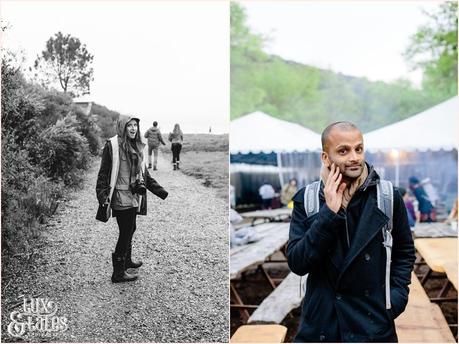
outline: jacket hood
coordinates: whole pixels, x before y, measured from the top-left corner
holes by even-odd
[[[120,116],[117,123],[117,134],[120,140],[120,141],[124,141],[124,139],[126,136],[126,126],[129,121],[134,120],[137,122],[138,130],[135,139],[136,142],[142,143],[140,135],[140,128],[139,124],[140,120],[137,118],[128,116],[120,115]]]
[[[368,175],[366,179],[360,188],[361,190],[365,191],[368,186],[375,185],[379,182],[380,178],[376,171],[375,172],[374,167],[366,162],[364,163],[367,165],[368,171]]]

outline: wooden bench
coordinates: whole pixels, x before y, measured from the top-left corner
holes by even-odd
[[[287,276],[268,297],[267,296],[253,313],[248,320],[248,324],[253,323],[269,323],[280,324],[290,311],[300,306],[303,296],[300,292],[300,277],[292,272],[290,272]]]
[[[455,342],[454,338],[439,306],[430,301],[417,277],[413,272],[410,287],[409,300],[405,310],[395,321],[399,342]]]
[[[239,327],[229,341],[232,343],[280,343],[284,342],[287,332],[287,327],[280,325],[244,325]]]
[[[291,216],[293,209],[289,208],[277,208],[279,209],[265,210],[260,210],[243,213],[240,213],[241,216],[246,219],[251,219],[252,225],[258,220],[273,222],[274,221],[280,222],[291,218]]]

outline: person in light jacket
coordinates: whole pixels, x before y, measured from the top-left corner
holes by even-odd
[[[106,142],[103,150],[101,164],[97,179],[96,192],[99,208],[95,219],[105,222],[112,216],[116,218],[119,229],[119,235],[115,250],[112,255],[113,270],[112,279],[113,283],[132,281],[137,279],[137,275],[128,273],[127,269],[140,267],[143,262],[132,260],[132,241],[133,235],[136,230],[136,215],[147,215],[147,189],[160,198],[165,199],[168,194],[150,175],[143,161],[143,155],[144,145],[141,140],[139,132],[139,118],[121,116],[117,124],[117,135]]]

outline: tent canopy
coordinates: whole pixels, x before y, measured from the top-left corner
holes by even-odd
[[[249,153],[294,152],[321,150],[321,139],[320,135],[300,125],[275,118],[261,112],[255,112],[231,121],[230,127],[230,150],[231,154],[235,154],[240,153],[245,154]]]
[[[411,117],[368,133],[364,135],[365,149],[371,151],[387,151],[393,149],[412,151],[416,150],[423,151],[431,150],[436,151],[441,149],[446,150],[451,150],[457,148],[458,121],[457,120],[459,105],[458,95],[450,99]]]

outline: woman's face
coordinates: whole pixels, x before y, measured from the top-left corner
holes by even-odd
[[[130,139],[134,139],[137,133],[138,129],[137,121],[136,120],[132,120],[127,123],[126,128],[128,136]]]

